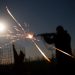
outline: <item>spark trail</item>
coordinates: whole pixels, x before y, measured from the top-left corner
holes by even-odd
[[[15,18],[11,13],[7,6],[6,5],[6,9],[8,13],[17,24],[22,30],[24,33],[25,31],[24,29],[21,25]]]
[[[75,57],[66,52],[65,52],[62,50],[55,47],[53,47],[54,49],[59,51],[73,58],[75,58]]]
[[[53,46],[54,45],[50,45],[48,46],[55,50],[57,50],[62,53],[72,58],[75,58],[74,56],[60,49]],[[47,49],[48,49],[47,46],[47,45],[43,39],[42,39],[44,44]]]
[[[48,62],[52,62],[51,61],[44,53],[34,41],[33,39],[32,41],[36,47],[43,56]]]
[[[36,43],[34,40],[34,38],[33,34],[30,34],[30,32],[27,36],[28,39],[30,39],[39,51],[48,62],[52,62],[50,60],[44,53]]]

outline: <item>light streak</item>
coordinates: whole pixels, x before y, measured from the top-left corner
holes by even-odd
[[[51,48],[55,50],[57,50],[66,55],[72,58],[75,58],[74,56],[60,49],[55,47],[52,45],[50,45]],[[46,45],[45,47],[47,47]]]
[[[18,32],[20,32],[20,30],[15,26],[12,27]]]
[[[16,28],[13,28],[18,32],[20,32],[20,30]]]
[[[48,62],[52,62],[51,61],[44,53],[40,48],[34,41],[33,39],[32,41],[36,47],[43,56]]]
[[[24,33],[25,31],[23,27],[22,27],[20,23],[16,20],[14,16],[12,15],[7,6],[6,5],[6,9],[8,13],[17,24],[22,30]]]
[[[59,51],[73,58],[75,58],[75,57],[64,51],[55,47],[53,47],[54,49]]]
[[[51,48],[55,50],[57,50],[62,53],[73,58],[75,58],[74,56],[60,49],[55,47],[52,45],[50,45]]]
[[[13,33],[15,33],[10,30],[7,31],[11,34]]]

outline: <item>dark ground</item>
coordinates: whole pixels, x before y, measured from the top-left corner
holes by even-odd
[[[74,75],[75,73],[75,63],[73,62],[69,64],[60,64],[50,63],[46,61],[35,61],[31,62],[26,62],[22,64],[16,64],[4,65],[0,65],[0,75],[62,75],[60,74],[64,75],[68,75],[69,74]]]

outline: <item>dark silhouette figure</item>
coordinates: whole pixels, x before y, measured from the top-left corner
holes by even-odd
[[[15,64],[18,63],[18,55],[15,48],[15,45],[13,43],[13,50],[14,58],[14,62]]]
[[[14,59],[14,63],[16,64],[25,62],[24,61],[24,57],[25,55],[21,50],[19,55],[18,55],[15,48],[15,47],[13,43],[13,47]]]
[[[23,70],[24,60],[24,58],[25,55],[21,50],[19,55],[18,55],[15,48],[15,45],[13,43],[13,47],[14,59],[14,69],[16,74],[17,72],[17,75],[19,75],[23,74]]]
[[[21,51],[20,50],[19,61],[20,62],[24,62],[24,56],[25,56],[23,52]]]
[[[65,30],[64,29],[60,24],[56,29],[56,33],[50,33],[38,34],[43,37],[45,41],[49,44],[55,44],[55,47],[70,54],[71,55],[72,55],[71,44],[71,37],[67,31]],[[60,51],[56,50],[56,58],[58,63],[66,63],[70,62],[70,60],[71,58],[65,54],[61,53]]]

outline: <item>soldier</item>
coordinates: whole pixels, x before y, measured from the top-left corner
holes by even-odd
[[[44,40],[49,44],[54,44],[56,48],[57,48],[71,55],[72,55],[71,44],[71,37],[67,31],[65,30],[64,29],[60,24],[58,27],[57,25],[56,32],[57,33],[50,33],[38,34],[42,37],[43,37]],[[56,58],[59,64],[60,63],[64,63],[69,62],[70,57],[66,55],[65,54],[60,52],[61,51],[56,50]]]

